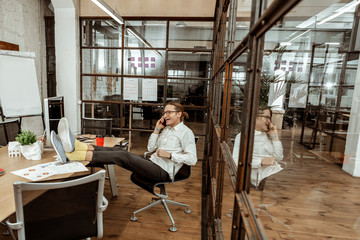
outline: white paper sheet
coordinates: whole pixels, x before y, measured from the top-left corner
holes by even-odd
[[[134,78],[125,78],[124,81],[124,100],[138,100],[138,79]]]
[[[142,100],[145,101],[157,101],[157,79],[143,79],[142,82]]]
[[[64,174],[77,172],[88,171],[88,169],[80,162],[71,162],[64,164],[60,162],[62,161],[57,160],[52,162],[43,164],[36,165],[31,167],[11,172],[12,173],[19,176],[29,179],[29,180],[34,181],[41,180],[54,175]]]
[[[54,175],[57,173],[47,168],[43,168],[37,165],[38,166],[35,166],[11,172],[12,173],[21,177],[23,177],[32,181],[34,181],[41,180]]]

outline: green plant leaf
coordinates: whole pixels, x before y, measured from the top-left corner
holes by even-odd
[[[20,134],[17,135],[16,140],[17,141],[22,145],[30,145],[36,142],[37,141],[35,133],[29,130],[22,130]]]

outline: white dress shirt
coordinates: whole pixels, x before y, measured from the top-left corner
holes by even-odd
[[[171,159],[159,157],[157,154],[151,154],[150,160],[159,166],[167,172],[168,172],[172,180],[174,178],[173,173],[173,167],[175,164],[175,175],[179,170],[183,164],[191,165],[195,165],[197,161],[197,155],[196,151],[195,138],[193,132],[182,122],[174,127],[168,126],[164,128],[160,134],[152,133],[149,139],[147,149],[151,152],[161,149],[171,153]]]
[[[283,160],[283,149],[281,141],[277,137],[275,141],[269,138],[266,132],[255,131],[254,138],[253,152],[253,156],[251,166],[252,166],[251,177],[251,182],[254,186],[258,186],[262,179],[263,179],[282,170],[283,169],[278,162]],[[237,166],[238,162],[241,132],[236,136],[235,140],[233,152],[233,159]],[[262,159],[267,157],[273,157],[276,159],[276,163],[274,165],[264,166],[261,165]]]

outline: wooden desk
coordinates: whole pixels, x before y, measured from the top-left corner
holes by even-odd
[[[8,157],[8,147],[4,147],[0,149],[0,168],[5,169],[5,174],[2,176],[0,176],[0,191],[1,189],[0,198],[0,221],[3,220],[15,212],[15,206],[13,188],[13,183],[17,181],[26,182],[30,182],[32,181],[13,174],[10,172],[17,170],[29,167],[40,164],[54,161],[56,153],[54,150],[49,150],[45,149],[41,160],[35,161],[31,160],[27,160],[22,157],[18,157],[14,158],[12,157]],[[72,176],[75,173],[67,173],[69,174],[56,175],[45,179],[45,180],[58,179]],[[85,174],[89,172],[87,172],[76,173],[79,174]]]

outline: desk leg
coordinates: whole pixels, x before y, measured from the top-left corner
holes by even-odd
[[[120,195],[118,193],[117,183],[114,167],[114,165],[106,165],[108,173],[110,184],[112,195],[112,196],[116,196]]]

